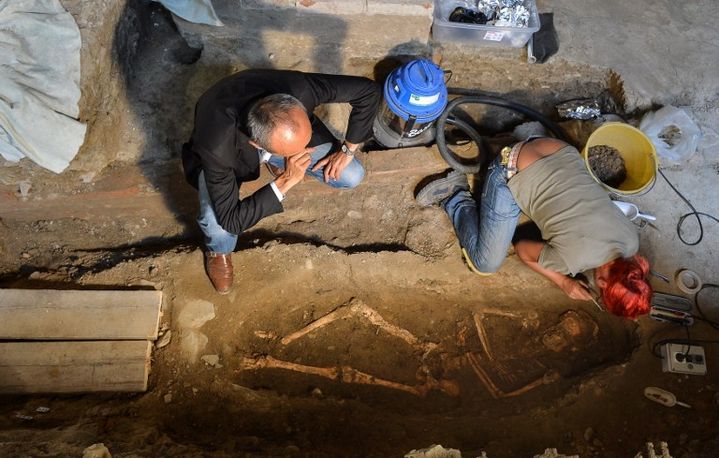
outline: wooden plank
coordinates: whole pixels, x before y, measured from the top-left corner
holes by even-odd
[[[42,290],[0,289],[0,339],[49,340],[156,340],[163,292],[151,290],[132,291],[108,290],[79,291],[73,290]]]
[[[147,382],[150,364],[151,343],[147,341],[87,341],[85,342],[20,342],[0,343],[0,393],[72,393],[105,391],[118,392],[143,392],[147,390]]]

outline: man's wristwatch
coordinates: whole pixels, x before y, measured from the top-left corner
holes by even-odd
[[[341,151],[346,155],[352,157],[354,156],[358,148],[356,148],[353,150],[348,147],[346,143],[343,143],[341,147]]]

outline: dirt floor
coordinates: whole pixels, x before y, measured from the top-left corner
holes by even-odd
[[[472,455],[484,450],[491,456],[531,456],[550,446],[583,456],[632,456],[647,441],[668,441],[675,456],[713,456],[716,445],[717,385],[715,377],[693,377],[662,374],[659,360],[651,355],[649,343],[668,334],[666,326],[644,319],[636,323],[597,311],[592,304],[570,301],[511,256],[500,273],[487,279],[474,276],[459,260],[456,245],[433,259],[410,251],[347,251],[324,246],[270,242],[234,254],[238,287],[227,297],[218,297],[200,271],[202,251],[188,247],[142,255],[96,273],[87,272],[72,283],[61,273],[50,273],[3,284],[7,287],[157,287],[166,292],[162,328],[170,331],[170,344],[154,352],[149,392],[145,395],[57,397],[19,397],[3,399],[0,447],[3,456],[76,456],[90,443],[104,442],[116,456],[392,456],[437,442]],[[642,396],[643,387],[654,385],[671,390],[694,409],[671,408],[651,403]],[[182,313],[197,317],[198,303],[211,302],[215,316],[197,329],[183,327]],[[105,254],[85,255],[74,262],[77,266],[103,265]],[[204,355],[218,355],[214,366],[202,361]],[[39,405],[51,408],[46,414],[34,412]]]
[[[651,346],[659,339],[685,337],[682,329],[643,318],[633,322],[600,311],[591,303],[574,301],[525,267],[512,252],[498,274],[479,278],[465,266],[447,217],[439,210],[418,208],[412,196],[421,177],[408,172],[398,176],[370,168],[367,181],[354,191],[331,192],[306,182],[286,202],[286,213],[269,218],[241,237],[234,259],[236,288],[227,297],[215,294],[203,271],[199,233],[193,222],[196,203],[192,189],[183,183],[178,162],[179,147],[189,134],[193,101],[213,81],[232,69],[196,65],[200,57],[173,31],[165,16],[155,10],[146,44],[140,47],[128,89],[130,111],[119,116],[117,127],[123,134],[112,163],[95,171],[86,156],[67,173],[56,177],[27,163],[2,168],[3,185],[32,182],[28,197],[15,193],[19,207],[30,202],[43,210],[0,219],[0,286],[18,288],[155,288],[165,292],[161,328],[170,343],[154,350],[148,393],[132,395],[18,396],[0,398],[0,457],[77,457],[92,443],[103,442],[116,457],[215,456],[330,456],[391,457],[436,443],[461,450],[465,456],[530,457],[552,446],[565,454],[605,457],[635,456],[649,442],[667,441],[675,457],[715,457],[719,448],[719,375],[715,348],[706,347],[710,373],[705,377],[664,374]],[[510,93],[514,99],[550,111],[557,101],[589,95],[608,97],[619,94],[605,70],[559,61],[528,73],[498,57],[492,64],[476,69],[460,50],[442,56],[460,77],[454,84]],[[149,209],[82,207],[71,217],[54,217],[53,202],[94,193],[107,199],[117,197],[120,189],[139,189]],[[645,386],[657,386],[673,392],[693,409],[665,407],[643,398]],[[500,132],[519,121],[491,111],[471,113],[490,132]],[[383,160],[401,165],[401,154],[376,152],[361,159],[374,167]],[[716,339],[716,332],[699,322],[691,329],[694,338]],[[377,62],[357,59],[356,72],[372,77]],[[702,299],[709,303],[719,301],[719,295],[709,291]],[[149,64],[161,62],[162,72]]]

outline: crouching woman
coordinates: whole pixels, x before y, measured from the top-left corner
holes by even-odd
[[[591,301],[593,293],[600,297],[606,309],[616,315],[631,318],[648,313],[652,291],[647,279],[649,263],[638,254],[639,238],[636,228],[612,202],[604,189],[590,176],[578,151],[564,142],[549,138],[536,138],[505,149],[490,166],[479,200],[470,195],[466,174],[450,172],[446,177],[430,182],[417,195],[418,203],[425,205],[439,205],[446,211],[454,227],[467,262],[475,272],[486,275],[497,271],[504,261],[521,213],[525,213],[540,229],[543,241],[522,240],[515,243],[516,253],[524,263],[556,284],[571,298]],[[587,280],[577,278],[582,273]]]

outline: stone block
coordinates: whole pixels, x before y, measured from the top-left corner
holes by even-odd
[[[182,304],[178,309],[177,316],[177,324],[180,329],[198,329],[206,322],[215,318],[215,314],[214,305],[206,300],[196,299]]]
[[[344,15],[365,14],[367,10],[367,4],[366,0],[297,0],[297,7],[300,12],[314,12],[338,15]]]
[[[404,18],[410,16],[425,16],[431,18],[434,10],[434,2],[431,0],[367,0],[367,10],[368,14],[387,15],[397,16],[397,20],[405,20]]]
[[[310,13],[300,9],[244,10],[232,7],[228,1],[219,1],[214,5],[226,27],[212,28],[189,23],[176,19],[177,27],[191,46],[204,48],[198,72],[205,67],[214,69],[211,79],[217,80],[217,68],[238,69],[253,67],[291,68],[297,70],[372,76],[374,64],[390,55],[420,55],[426,53],[432,18],[428,16],[412,16],[412,20],[401,20],[397,16],[357,14],[345,15],[324,13],[317,11]]]

